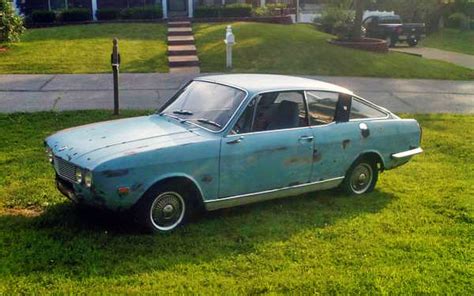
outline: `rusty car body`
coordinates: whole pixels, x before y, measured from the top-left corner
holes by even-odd
[[[199,209],[213,210],[341,186],[348,194],[362,194],[373,190],[379,171],[392,169],[409,161],[412,156],[420,153],[421,129],[416,120],[400,118],[391,112],[357,96],[347,89],[324,82],[304,78],[276,75],[234,74],[199,77],[189,82],[154,115],[96,123],[61,131],[45,139],[47,151],[56,173],[56,180],[58,189],[73,201],[120,211],[132,209],[139,221],[152,231],[167,232],[184,223],[191,214]]]

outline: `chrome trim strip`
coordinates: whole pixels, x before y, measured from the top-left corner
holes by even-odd
[[[397,153],[391,155],[392,158],[397,159],[402,159],[414,156],[415,155],[419,154],[423,152],[423,150],[420,146],[419,148],[414,149],[401,152]]]
[[[240,195],[217,199],[215,200],[204,201],[204,203],[206,210],[210,211],[253,203],[267,200],[298,195],[312,191],[331,189],[337,187],[343,181],[344,177],[339,177],[331,179],[287,187],[259,192]]]

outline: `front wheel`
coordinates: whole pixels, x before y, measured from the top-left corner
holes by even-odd
[[[376,162],[375,162],[370,159],[366,158],[362,158],[354,163],[348,171],[342,185],[343,190],[347,193],[351,195],[359,195],[373,191],[375,187],[378,177],[378,171]]]
[[[137,205],[135,212],[136,218],[141,225],[145,227],[148,231],[156,233],[166,233],[172,231],[186,222],[192,210],[192,205],[186,200],[189,200],[189,194],[177,186],[170,184],[164,184],[152,189],[144,195]]]

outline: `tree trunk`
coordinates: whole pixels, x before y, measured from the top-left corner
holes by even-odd
[[[357,39],[361,39],[361,28],[363,19],[364,7],[364,0],[354,0],[354,7],[356,11],[353,30],[352,35],[352,39],[357,40]]]

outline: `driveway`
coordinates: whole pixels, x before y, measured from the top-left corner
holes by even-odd
[[[474,70],[474,55],[471,55],[442,50],[433,48],[425,47],[397,47],[395,48],[391,48],[392,51],[400,52],[409,54],[418,55],[424,58],[431,59],[439,60],[447,62],[468,68]]]
[[[112,79],[110,74],[89,74],[81,75],[68,74],[64,75],[0,75],[0,113],[50,111],[94,109],[113,109],[113,102]],[[357,94],[391,110],[400,113],[459,113],[470,114],[474,113],[474,83],[470,81],[418,80],[347,77],[319,76],[305,76],[309,78],[322,80],[340,85],[352,90]],[[157,74],[121,74],[120,79],[120,107],[126,109],[156,109],[167,101],[176,91],[179,87],[198,74]]]

